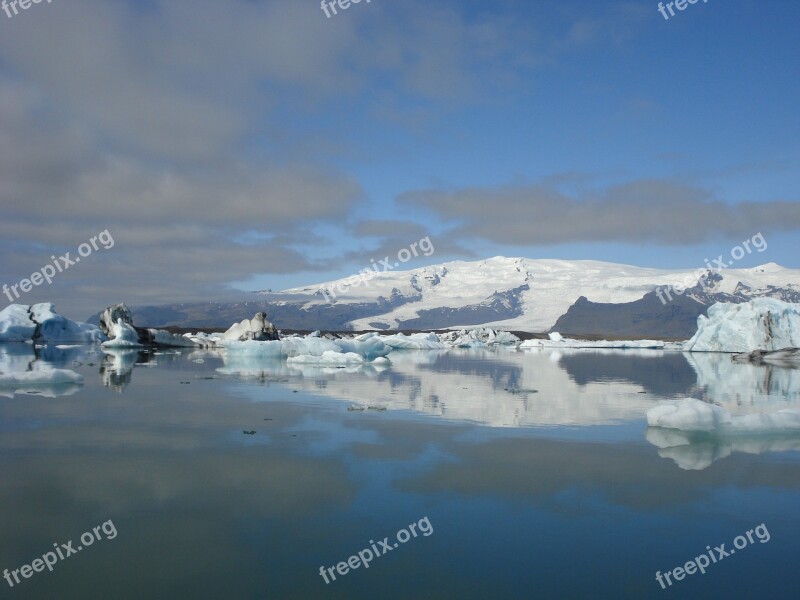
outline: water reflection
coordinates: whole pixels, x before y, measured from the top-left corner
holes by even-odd
[[[113,517],[120,538],[56,571],[29,580],[23,593],[29,598],[118,597],[176,598],[321,597],[332,589],[341,597],[523,597],[536,588],[542,597],[656,597],[653,571],[696,548],[765,520],[782,532],[742,569],[722,577],[685,581],[686,597],[734,597],[782,574],[780,557],[798,555],[798,521],[791,510],[800,495],[800,462],[761,454],[800,450],[797,438],[721,439],[660,430],[644,430],[644,412],[660,402],[689,395],[723,403],[733,413],[798,405],[796,375],[768,367],[728,364],[728,357],[641,351],[442,351],[393,353],[390,365],[337,368],[294,365],[208,350],[102,352],[98,347],[37,349],[23,344],[0,346],[0,371],[4,374],[50,368],[75,369],[87,380],[78,396],[60,400],[0,399],[0,458],[4,466],[1,494],[0,562],[16,568],[60,540],[68,540],[91,525]],[[316,574],[319,565],[350,554],[364,542],[426,514],[437,529],[428,542],[409,546],[401,557],[326,588]],[[388,407],[387,412],[347,412],[350,405]],[[631,430],[631,439],[602,438],[610,430]],[[583,563],[576,568],[576,548],[582,548]],[[410,419],[399,410],[431,416]],[[588,427],[621,423],[630,427]]]
[[[79,365],[80,352],[72,348],[56,349],[38,348],[26,343],[15,343],[13,344],[0,344],[0,397],[14,398],[17,394],[51,397],[73,395],[82,388],[81,377],[72,370],[63,367]],[[81,347],[84,353],[91,347]]]
[[[671,459],[683,470],[703,470],[716,461],[727,457],[735,452],[751,454],[760,454],[768,452],[800,451],[800,435],[749,436],[723,437],[713,435],[658,428],[647,428],[646,439],[659,449],[658,453],[661,457]]]
[[[800,405],[800,370],[778,366],[735,363],[728,354],[710,353],[688,353],[684,355],[697,375],[697,398],[716,403],[737,414],[745,414],[767,408],[776,409]]]
[[[643,419],[646,410],[662,400],[691,397],[721,405],[734,415],[800,405],[800,371],[770,365],[734,364],[726,354],[698,353],[694,354],[644,350],[540,350],[521,352],[503,350],[396,351],[390,355],[390,365],[351,365],[340,367],[301,364],[216,350],[171,350],[167,351],[104,349],[94,346],[51,346],[38,348],[28,344],[0,344],[0,373],[6,375],[50,368],[71,369],[82,365],[97,366],[99,379],[107,387],[121,393],[133,382],[135,368],[150,367],[231,377],[267,383],[284,383],[333,398],[365,406],[378,404],[391,410],[410,410],[450,419],[468,421],[499,427],[608,424]],[[74,393],[80,387],[66,386],[59,388],[44,383],[30,385],[24,390],[7,385],[0,391],[7,395],[23,391],[56,394]]]

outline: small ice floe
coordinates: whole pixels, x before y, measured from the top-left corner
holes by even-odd
[[[336,365],[344,365],[361,364],[365,363],[364,357],[359,354],[351,352],[337,352],[328,350],[323,352],[321,356],[313,355],[300,355],[287,358],[287,363],[292,364]]]
[[[519,346],[520,349],[549,348],[595,348],[608,349],[612,348],[627,349],[664,349],[665,345],[664,341],[654,340],[584,340],[565,338],[558,332],[552,332],[548,334],[548,339],[530,339],[522,342]]]
[[[647,411],[647,422],[650,427],[659,427],[689,432],[701,432],[725,435],[782,433],[791,432],[800,434],[800,409],[784,409],[769,413],[760,413],[737,416],[732,415],[721,407],[690,398],[678,402],[661,404]]]

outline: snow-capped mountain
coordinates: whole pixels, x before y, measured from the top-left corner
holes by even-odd
[[[670,300],[661,292],[667,303],[657,302],[664,307],[670,307],[675,298],[688,298],[705,307],[718,301],[739,302],[755,297],[770,296],[793,302],[800,302],[800,270],[786,269],[773,263],[747,269],[730,269],[709,273],[698,283],[701,274],[696,270],[662,270],[595,261],[536,260],[521,258],[496,257],[474,262],[456,261],[409,271],[391,271],[376,274],[367,282],[349,286],[353,280],[345,279],[284,291],[288,294],[314,298],[305,302],[305,309],[312,310],[326,306],[379,305],[384,311],[351,319],[353,329],[424,329],[478,325],[489,325],[514,330],[542,332],[549,330],[582,297],[592,303],[618,305],[637,301],[661,287],[681,285],[689,289],[681,296],[672,291]]]
[[[696,329],[697,317],[715,302],[742,302],[757,297],[773,297],[792,302],[800,302],[800,270],[784,268],[773,263],[746,269],[723,269],[717,272],[693,270],[664,270],[588,260],[564,260],[496,257],[477,261],[455,261],[406,271],[392,270],[372,274],[366,281],[353,277],[277,292],[257,292],[241,303],[210,302],[133,308],[137,321],[144,326],[227,327],[233,322],[252,317],[254,312],[265,311],[278,328],[306,330],[375,330],[404,329],[427,330],[488,325],[506,330],[540,332],[554,329],[569,334],[621,335],[643,337],[691,337]],[[682,296],[674,292],[657,294],[659,288],[681,285],[687,288]]]

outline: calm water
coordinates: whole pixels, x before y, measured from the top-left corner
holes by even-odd
[[[800,406],[800,372],[732,364],[727,357],[651,352],[558,352],[465,351],[393,353],[391,366],[340,369],[294,368],[285,363],[227,359],[213,351],[105,354],[94,348],[34,350],[25,345],[0,346],[0,371],[8,374],[46,363],[83,374],[84,385],[0,387],[0,569],[16,570],[70,539],[77,548],[81,534],[111,520],[117,537],[101,540],[12,587],[0,579],[1,598],[443,598],[797,598],[800,581],[796,564],[800,554],[800,439],[789,437],[721,439],[695,438],[646,429],[645,410],[663,400],[689,396],[716,402],[735,414]],[[662,591],[654,573],[670,571],[723,542],[730,551],[735,537],[764,523],[770,541],[758,541]],[[426,518],[431,528],[370,562],[326,584],[319,567],[332,567],[387,537],[391,547],[399,531]]]

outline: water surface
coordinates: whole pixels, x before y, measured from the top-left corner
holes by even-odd
[[[392,353],[390,366],[329,369],[229,357],[216,351],[102,352],[97,348],[35,349],[25,343],[0,346],[0,371],[6,373],[49,365],[83,374],[83,385],[0,388],[0,523],[0,569],[15,569],[110,519],[119,535],[101,540],[12,588],[0,580],[3,598],[662,598],[795,598],[800,580],[794,563],[800,554],[800,443],[793,437],[718,439],[647,430],[645,410],[671,398],[693,397],[720,404],[735,415],[800,405],[798,371],[733,364],[727,356],[645,351],[449,351]],[[662,591],[655,577],[722,543],[731,549],[734,538],[763,523],[771,535]],[[416,537],[326,585],[318,570],[338,563],[427,516],[433,533]]]

